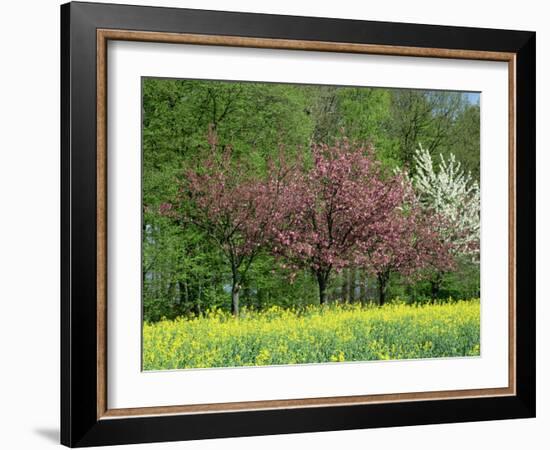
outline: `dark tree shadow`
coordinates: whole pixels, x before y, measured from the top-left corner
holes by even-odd
[[[60,442],[60,434],[59,429],[55,428],[39,428],[34,430],[34,432],[38,435],[51,442],[53,442],[57,444]]]

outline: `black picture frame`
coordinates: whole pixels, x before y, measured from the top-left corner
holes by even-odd
[[[303,17],[73,2],[61,6],[61,444],[73,447],[321,431],[535,417],[535,77],[535,32]],[[509,396],[364,404],[263,410],[131,417],[111,419],[98,418],[97,367],[98,355],[97,312],[97,217],[96,58],[98,29],[130,30],[279,39],[501,52],[510,52],[516,54],[516,179],[516,362],[515,366],[516,394]]]

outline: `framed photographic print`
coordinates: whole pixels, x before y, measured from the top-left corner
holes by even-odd
[[[62,267],[61,368],[62,443],[71,447],[532,417],[535,411],[535,32],[84,3],[61,6]]]

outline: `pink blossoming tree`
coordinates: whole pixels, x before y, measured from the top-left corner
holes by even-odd
[[[433,214],[423,211],[409,183],[404,180],[405,197],[401,206],[394,209],[380,228],[376,238],[366,245],[360,244],[364,251],[363,264],[371,274],[376,277],[378,286],[379,305],[383,305],[385,301],[388,282],[392,273],[398,273],[407,278],[419,278],[425,269],[434,270],[451,270],[454,266],[454,260],[452,256],[452,245],[441,238],[435,224],[443,222],[443,218]]]
[[[289,180],[281,194],[281,204],[284,209],[279,229],[274,230],[272,250],[295,266],[309,268],[318,282],[320,304],[327,302],[327,289],[331,274],[351,265],[364,262],[366,249],[378,241],[395,210],[403,202],[404,192],[401,176],[384,173],[374,155],[372,147],[354,145],[345,138],[332,145],[314,145],[312,149],[313,166],[302,165]]]
[[[161,205],[161,213],[175,217],[183,224],[192,224],[204,232],[206,237],[212,241],[221,251],[231,269],[231,310],[236,317],[239,313],[239,295],[242,281],[265,243],[280,217],[278,194],[285,171],[282,160],[280,165],[270,160],[267,179],[259,179],[251,175],[250,167],[235,159],[231,147],[220,148],[215,134],[211,129],[209,134],[210,154],[196,170],[187,170],[180,181],[178,205],[168,204]]]

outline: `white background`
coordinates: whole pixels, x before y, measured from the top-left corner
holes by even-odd
[[[59,406],[59,60],[59,2],[54,0],[10,2],[3,5],[1,34],[2,60],[0,102],[0,192],[2,209],[0,259],[1,284],[0,367],[0,447],[12,449],[39,449],[56,445],[58,438]],[[460,2],[416,1],[359,2],[352,0],[301,2],[286,0],[258,2],[241,0],[163,1],[156,2],[134,0],[132,3],[287,14],[533,30],[537,31],[537,97],[538,159],[537,276],[542,281],[550,269],[548,260],[550,215],[544,210],[550,179],[542,168],[550,166],[550,156],[546,150],[550,143],[547,127],[550,117],[544,106],[550,99],[550,88],[543,82],[550,78],[549,62],[550,36],[544,2],[531,0],[498,2],[498,14],[495,9],[496,3],[465,0]],[[483,448],[515,449],[522,447],[537,449],[547,447],[550,422],[550,388],[547,383],[550,366],[550,328],[544,325],[549,315],[543,283],[539,283],[537,306],[538,310],[538,419],[369,430],[217,440],[197,442],[144,445],[135,448],[225,449],[286,448],[369,448],[446,449]]]
[[[508,229],[508,164],[508,70],[506,62],[452,60],[294,51],[286,50],[229,48],[133,42],[112,42],[108,47],[108,192],[108,348],[108,408],[120,408],[169,405],[376,394],[501,387],[508,386]],[[402,361],[284,366],[253,368],[141,372],[141,319],[140,303],[142,278],[140,261],[141,239],[141,79],[143,75],[151,76],[309,83],[481,91],[481,254],[481,357]]]

